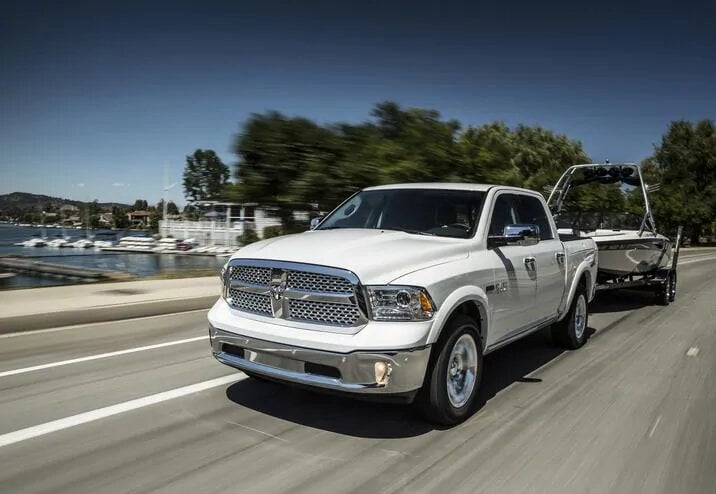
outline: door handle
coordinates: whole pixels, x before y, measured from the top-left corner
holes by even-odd
[[[536,261],[535,257],[524,257],[523,261],[528,270],[529,269],[534,270]]]
[[[564,264],[565,256],[566,255],[562,252],[557,252],[555,255],[556,260],[559,265]]]

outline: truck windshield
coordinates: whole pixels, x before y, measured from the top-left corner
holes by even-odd
[[[484,192],[474,191],[433,189],[382,189],[376,190],[361,191],[345,202],[324,220],[317,229],[321,230],[345,228],[379,229],[403,231],[407,233],[459,238],[468,238],[473,235],[481,210],[484,198]]]

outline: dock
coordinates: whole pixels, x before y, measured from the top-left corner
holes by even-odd
[[[128,280],[134,277],[130,274],[125,272],[59,264],[38,261],[20,256],[2,256],[0,259],[0,270],[16,273],[25,273],[37,276],[48,276],[52,277],[76,279],[87,281],[113,281]]]

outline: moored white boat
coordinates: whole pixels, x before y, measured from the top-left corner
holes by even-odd
[[[43,247],[47,245],[47,243],[45,239],[35,237],[37,238],[32,238],[22,242],[15,244],[25,247]]]
[[[50,241],[47,244],[48,247],[57,248],[63,247],[67,246],[70,242],[66,239],[62,238],[58,238]]]
[[[86,239],[81,239],[76,241],[71,244],[72,247],[78,249],[84,249],[88,248],[93,247],[94,243],[90,240]]]
[[[159,252],[170,251],[174,251],[179,250],[178,245],[179,241],[177,239],[169,237],[165,237],[158,240],[153,250]]]
[[[95,240],[94,243],[94,247],[98,249],[103,248],[108,248],[114,246],[114,242],[107,240]]]
[[[152,250],[156,245],[156,241],[151,237],[127,236],[119,239],[117,247],[129,250],[145,251]]]

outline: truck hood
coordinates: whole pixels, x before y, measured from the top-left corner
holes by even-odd
[[[319,230],[269,239],[251,244],[242,248],[232,256],[232,259],[259,259],[288,261],[348,269],[357,275],[363,284],[386,284],[399,277],[418,270],[464,258],[468,255],[468,241],[463,239],[418,235],[398,231],[371,229],[338,229],[334,230]]]

